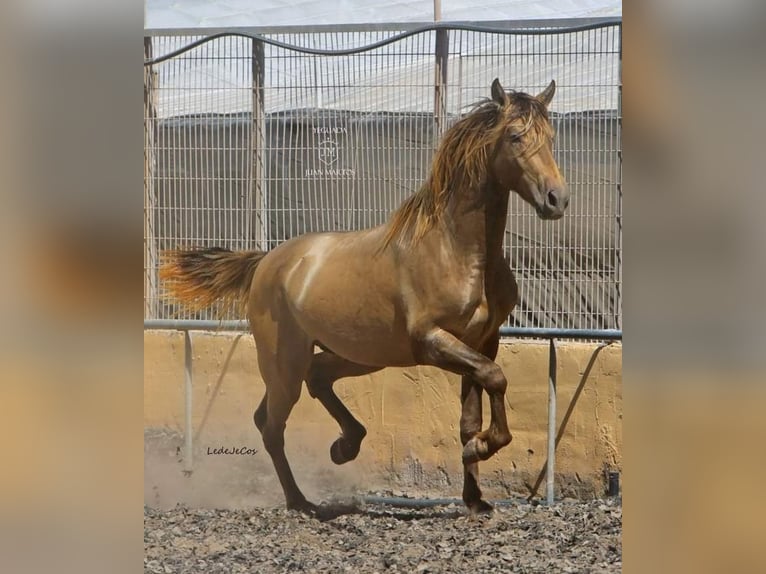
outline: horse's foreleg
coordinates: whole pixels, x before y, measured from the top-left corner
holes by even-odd
[[[339,424],[342,434],[331,446],[330,455],[333,462],[340,465],[356,458],[359,452],[361,443],[367,432],[364,426],[358,422],[334,392],[333,385],[336,380],[346,377],[360,376],[380,370],[380,368],[356,364],[346,360],[332,353],[322,352],[314,355],[306,381],[310,395],[319,400],[329,413]]]
[[[468,377],[483,388],[489,394],[491,418],[489,429],[475,435],[466,442],[463,452],[463,463],[468,464],[485,460],[504,446],[510,443],[512,438],[508,428],[504,400],[507,383],[506,379],[500,367],[485,355],[474,350],[443,329],[434,328],[418,339],[416,350],[418,361],[422,363],[436,366]]]
[[[482,392],[482,387],[467,375],[462,377],[462,390],[461,394],[462,410],[460,422],[460,434],[461,442],[464,447],[472,439],[481,432],[482,424],[482,406],[481,402]],[[473,513],[492,511],[492,506],[482,499],[482,494],[479,484],[479,462],[464,463],[464,483],[462,497],[465,504]]]
[[[464,447],[467,443],[482,431],[482,386],[469,376],[463,376],[462,381],[461,399],[462,409],[460,424],[460,432],[461,442]],[[492,506],[482,499],[482,494],[479,484],[479,473],[478,462],[464,463],[464,475],[463,500],[472,513],[478,513],[492,511]],[[483,354],[493,361],[496,356],[499,342],[499,337],[495,337],[482,348]]]

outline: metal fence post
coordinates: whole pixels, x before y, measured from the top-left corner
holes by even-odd
[[[247,216],[247,220],[252,222],[253,226],[252,233],[245,239],[254,241],[254,248],[261,250],[267,250],[265,231],[265,196],[263,187],[264,175],[265,129],[265,94],[264,90],[265,82],[265,47],[262,41],[253,39],[252,44],[252,133],[251,137],[252,155],[251,193],[249,197],[251,202]]]
[[[192,404],[193,383],[192,374],[192,362],[193,360],[191,336],[189,330],[184,330],[184,358],[185,392],[185,449],[183,470],[186,475],[191,475],[193,468],[193,453]]]
[[[554,487],[556,432],[556,371],[557,367],[555,339],[550,338],[549,357],[548,422],[548,434],[546,484],[546,489],[547,505],[553,505],[555,496]]]
[[[622,98],[623,92],[622,69],[623,65],[622,32],[622,23],[618,28],[619,57],[618,62],[618,96],[617,103],[618,109],[617,114],[618,136],[619,147],[617,169],[617,182],[616,189],[617,193],[616,202],[615,250],[616,256],[616,284],[615,289],[616,303],[615,307],[617,311],[615,319],[616,328],[622,329],[622,318],[621,314],[622,304],[622,289],[623,273],[622,248],[623,206],[622,201],[623,197],[622,174],[623,162],[622,137]]]
[[[448,31],[443,29],[436,30],[435,45],[435,67],[434,116],[436,123],[436,137],[433,141],[438,142],[442,134],[446,127],[446,96],[447,74],[447,62],[449,50],[449,40]],[[434,21],[437,22],[441,20],[441,0],[434,0]]]
[[[154,217],[156,206],[155,178],[157,165],[156,150],[157,108],[157,73],[152,66],[145,66],[144,71],[144,318],[154,318],[158,316],[157,309],[157,254],[156,235],[154,225]],[[151,59],[153,55],[152,38],[147,36],[144,40],[144,59]]]
[[[449,32],[445,29],[437,29],[435,37],[435,64],[434,117],[437,127],[435,142],[438,142],[442,134],[446,128],[447,112],[447,107],[446,96],[448,76],[447,64],[449,51]]]

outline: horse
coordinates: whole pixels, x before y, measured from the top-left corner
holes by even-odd
[[[287,508],[316,515],[318,507],[306,499],[296,482],[284,451],[284,432],[287,420],[302,391],[302,383],[340,425],[341,435],[330,445],[330,459],[339,466],[356,458],[367,431],[332,390],[337,379],[366,375],[388,367],[431,365],[462,376],[460,431],[464,477],[462,498],[471,515],[492,511],[492,505],[483,499],[477,466],[511,442],[504,401],[508,381],[495,360],[499,344],[499,330],[518,301],[518,287],[502,249],[510,192],[518,193],[545,221],[563,217],[570,194],[552,154],[554,135],[547,110],[556,88],[554,80],[539,95],[504,89],[495,78],[489,96],[446,131],[435,152],[428,178],[382,225],[357,231],[310,233],[291,238],[270,251],[234,251],[216,247],[166,251],[159,271],[169,297],[195,311],[222,302],[237,306],[248,318],[266,391],[253,417],[282,487]],[[489,395],[491,420],[487,430],[482,430],[482,392]]]

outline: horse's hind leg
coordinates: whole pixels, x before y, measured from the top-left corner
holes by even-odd
[[[263,398],[260,403],[253,415],[254,423],[258,430],[262,432],[265,425],[267,412],[267,403],[268,393],[265,393]]]
[[[276,357],[259,352],[259,363],[266,387],[266,394],[261,404],[255,412],[254,419],[261,432],[265,449],[271,457],[285,496],[287,508],[309,512],[315,511],[317,507],[306,500],[296,483],[284,451],[284,434],[287,418],[300,397],[302,382],[311,360],[312,346],[299,336],[287,340],[291,342],[280,347]]]
[[[359,452],[361,443],[366,435],[366,428],[358,422],[334,392],[333,387],[334,382],[341,378],[365,375],[380,370],[380,367],[371,367],[350,362],[330,352],[321,352],[314,355],[308,375],[306,379],[308,389],[311,396],[319,400],[341,427],[341,436],[331,445],[330,454],[332,461],[339,465],[355,459]]]

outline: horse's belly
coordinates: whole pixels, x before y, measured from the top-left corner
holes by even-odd
[[[311,278],[311,285],[295,285],[291,292],[290,302],[296,320],[309,336],[333,352],[353,362],[374,366],[398,366],[411,365],[414,361],[403,314],[397,311],[392,294],[393,286],[371,270],[364,272],[354,272],[348,269],[350,262],[336,266],[327,266],[316,270]]]
[[[413,356],[411,346],[405,337],[395,339],[391,338],[374,341],[366,340],[352,342],[346,339],[335,340],[331,338],[318,341],[325,347],[334,353],[348,360],[358,364],[382,367],[402,367],[414,365],[416,361]]]
[[[375,314],[369,307],[363,315],[348,311],[354,310],[354,306],[351,302],[345,309],[336,307],[325,313],[314,313],[304,314],[300,320],[303,327],[309,335],[329,350],[350,361],[361,364],[375,366],[405,366],[414,364],[412,349],[405,325],[397,320],[395,313],[379,308]]]

